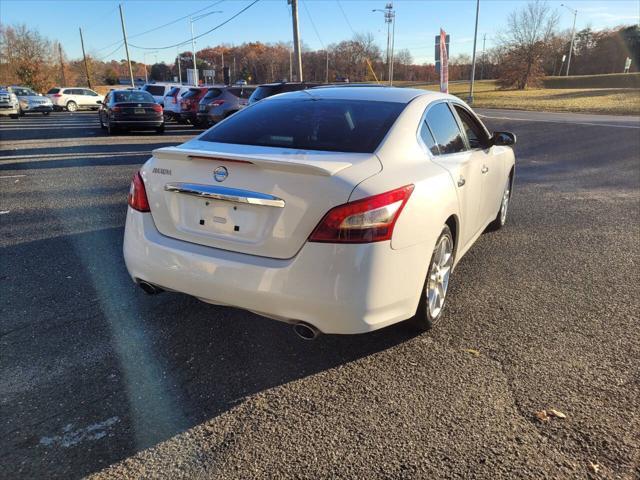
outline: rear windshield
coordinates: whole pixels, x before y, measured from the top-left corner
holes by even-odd
[[[56,94],[61,90],[58,88],[52,88],[46,93],[49,94]]]
[[[196,88],[192,88],[187,92],[182,95],[182,97],[183,99],[190,98],[194,96],[196,96],[200,93],[200,89]]]
[[[260,86],[253,93],[250,98],[251,103],[256,102],[260,100],[276,94],[282,91],[280,86]]]
[[[116,103],[137,102],[145,102],[154,103],[155,101],[153,97],[147,92],[143,91],[139,91],[131,90],[133,91],[119,92],[114,92],[114,100]]]
[[[217,88],[212,88],[207,91],[207,92],[203,99],[209,100],[218,97],[222,92],[222,90]]]
[[[277,147],[308,150],[373,153],[406,104],[401,103],[355,100],[282,98],[269,100],[240,111],[204,134],[201,140],[223,143]]]
[[[145,85],[141,90],[146,91],[155,96],[164,96],[165,88],[163,85]]]

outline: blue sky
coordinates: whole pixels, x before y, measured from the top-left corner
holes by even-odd
[[[3,24],[23,23],[52,40],[60,40],[69,58],[81,57],[78,27],[83,27],[87,51],[106,60],[124,58],[124,46],[111,54],[122,38],[117,0],[1,0],[0,17]],[[434,37],[442,26],[451,36],[451,56],[472,51],[476,0],[396,0],[396,49],[408,48],[417,63],[433,62]],[[127,31],[133,45],[157,48],[190,39],[189,23],[186,19],[172,25],[141,36],[137,34],[209,6],[207,11],[220,10],[224,13],[210,15],[193,23],[196,35],[210,29],[248,5],[253,0],[211,0],[207,1],[175,0],[123,0]],[[382,50],[386,44],[386,29],[382,15],[370,10],[384,7],[386,1],[353,0],[304,0],[299,0],[301,38],[308,47],[315,49],[351,37],[352,32],[340,9],[340,4],[355,32],[371,32]],[[291,40],[291,21],[286,0],[262,0],[237,18],[221,28],[197,41],[197,50],[216,43],[237,44],[247,41],[278,42]],[[560,29],[570,29],[573,15],[560,4],[564,2],[578,10],[577,30],[589,26],[596,29],[639,22],[640,8],[638,0],[600,0],[596,1],[548,0],[548,4],[560,13]],[[482,47],[482,35],[487,33],[487,49],[493,44],[493,39],[504,25],[509,12],[524,5],[526,1],[504,0],[480,0],[479,51]],[[172,62],[176,54],[176,47],[144,54],[144,50],[130,47],[132,60],[149,63],[156,61]],[[191,50],[188,44],[180,50]],[[311,16],[319,35],[313,28]]]

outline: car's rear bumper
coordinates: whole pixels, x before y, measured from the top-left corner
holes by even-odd
[[[112,119],[111,122],[114,126],[120,127],[131,128],[157,128],[163,126],[164,122],[163,118],[155,120],[141,120],[137,121],[131,120],[122,120]]]
[[[209,303],[239,307],[265,316],[292,323],[303,321],[313,325],[324,333],[351,334],[368,332],[410,318],[415,313],[426,273],[429,253],[423,244],[399,250],[391,250],[389,242],[345,245],[306,243],[297,255],[290,259],[273,259],[226,251],[170,238],[158,233],[150,213],[142,213],[129,208],[125,227],[124,256],[129,273],[135,281],[143,280],[169,290],[186,293]]]

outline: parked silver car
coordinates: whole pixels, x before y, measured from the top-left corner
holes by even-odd
[[[214,124],[220,121],[247,106],[249,99],[256,88],[255,86],[249,86],[239,85],[230,87],[214,87],[210,88],[205,96],[200,100],[197,115],[199,123],[206,125]]]
[[[47,115],[53,111],[53,104],[51,100],[41,94],[37,93],[30,88],[18,86],[12,86],[7,89],[16,95],[19,105],[19,115],[24,115],[27,113],[40,113]]]

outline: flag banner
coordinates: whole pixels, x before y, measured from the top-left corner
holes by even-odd
[[[447,37],[446,32],[442,29],[440,29],[440,91],[443,93],[448,93],[448,60]]]

